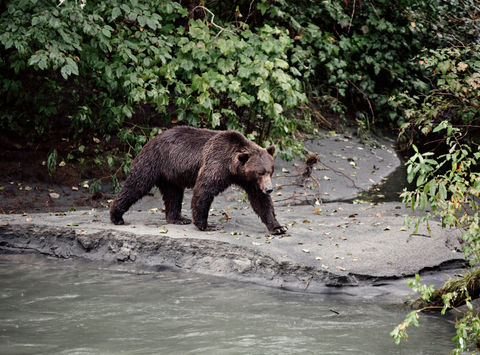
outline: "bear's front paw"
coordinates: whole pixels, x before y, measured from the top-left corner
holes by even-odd
[[[196,224],[197,228],[202,231],[217,231],[222,229],[222,227],[217,225],[211,224]]]
[[[222,226],[217,225],[213,224],[209,224],[209,226],[208,224],[204,230],[205,231],[218,231],[222,229]]]
[[[112,218],[111,220],[113,224],[118,225],[124,225],[124,221],[123,218]]]
[[[191,219],[185,218],[187,217],[180,216],[180,217],[176,219],[170,220],[167,219],[167,222],[170,224],[186,225],[191,223],[192,222]]]
[[[275,235],[284,234],[287,232],[287,227],[285,226],[276,226],[278,227],[274,227],[270,232]]]

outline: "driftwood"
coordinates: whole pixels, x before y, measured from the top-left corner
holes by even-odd
[[[279,199],[275,199],[274,202],[282,202],[291,200],[297,202],[308,202],[312,200],[321,204],[322,202],[320,195],[320,184],[317,178],[313,174],[314,166],[318,163],[322,164],[327,169],[332,171],[336,174],[343,176],[350,181],[355,188],[359,189],[354,180],[342,172],[335,169],[321,161],[320,157],[317,153],[311,152],[306,156],[306,160],[304,164],[301,168],[297,168],[297,173],[292,175],[280,175],[277,177],[286,177],[294,179],[291,183],[283,184],[279,187],[294,186],[305,187],[310,180],[313,184],[314,188],[312,189],[316,192],[310,194],[306,193],[293,193],[292,195]]]
[[[426,310],[441,310],[444,304],[442,296],[448,293],[455,292],[457,293],[457,297],[450,302],[451,308],[456,308],[466,303],[466,301],[470,301],[480,297],[480,268],[477,268],[465,274],[459,279],[446,281],[443,286],[435,290],[431,296],[428,302],[421,298],[416,299],[410,303],[410,306],[415,309]]]

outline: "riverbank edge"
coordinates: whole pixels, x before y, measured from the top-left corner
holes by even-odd
[[[112,230],[84,231],[67,227],[14,224],[7,223],[0,225],[0,253],[35,253],[62,259],[77,258],[88,261],[98,261],[160,271],[166,268],[216,276],[288,290],[314,293],[324,291],[326,287],[355,286],[371,286],[380,285],[390,280],[404,279],[406,275],[399,277],[387,276],[383,277],[350,273],[341,275],[325,270],[288,261],[279,261],[257,250],[221,241],[190,238],[172,238],[165,236],[140,235]],[[438,268],[456,268],[462,260],[451,260],[446,264],[438,265]],[[430,271],[435,268],[429,267]]]

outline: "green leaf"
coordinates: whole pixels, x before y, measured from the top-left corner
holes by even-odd
[[[263,51],[268,54],[269,53],[270,53],[274,50],[275,46],[274,42],[270,39],[266,39],[268,40],[263,41],[262,46],[261,45]]]
[[[280,68],[285,70],[289,68],[289,64],[285,61],[281,59],[277,58],[275,60],[275,65]]]
[[[53,149],[47,158],[47,169],[50,176],[52,176],[54,175],[56,171],[57,161],[57,150],[55,149]]]
[[[211,124],[212,128],[218,127],[220,124],[221,113],[216,112],[212,114],[211,120]]]
[[[279,115],[283,112],[283,107],[279,104],[278,103],[274,103],[273,106],[273,111],[277,117]]]
[[[433,132],[437,132],[448,127],[449,125],[448,121],[444,120],[433,129]]]
[[[112,21],[121,16],[122,14],[122,12],[120,8],[118,7],[114,7],[112,10],[111,14],[111,18],[110,18]]]
[[[263,88],[258,91],[257,98],[258,100],[263,102],[268,103],[272,100],[269,90],[267,88]]]
[[[442,182],[438,184],[439,189],[439,193],[440,197],[442,200],[446,200],[447,198],[447,190],[444,183]]]
[[[111,33],[113,30],[114,29],[110,26],[107,25],[105,26],[101,29],[101,33],[106,37],[109,38],[111,37]]]

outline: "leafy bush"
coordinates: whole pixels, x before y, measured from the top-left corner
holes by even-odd
[[[425,137],[442,122],[442,127],[448,124],[459,127],[467,138],[475,138],[475,134],[469,134],[473,129],[474,133],[480,119],[480,45],[473,45],[463,48],[444,48],[436,50],[427,50],[420,56],[416,58],[417,65],[421,68],[425,82],[429,83],[429,90],[412,95],[408,92],[402,94],[397,97],[398,104],[404,108],[406,122],[401,127],[401,134],[404,140],[411,143],[417,140],[416,134],[421,134]],[[452,126],[447,133],[451,134]]]
[[[404,203],[414,210],[424,211],[428,206],[432,211],[417,219],[416,225],[417,229],[421,220],[427,223],[434,216],[439,217],[443,227],[462,230],[463,250],[471,265],[478,268],[470,274],[474,277],[465,274],[465,281],[460,280],[455,288],[447,288],[439,290],[436,302],[431,306],[430,301],[433,290],[433,285],[428,287],[420,283],[420,277],[416,275],[416,281],[410,284],[414,291],[420,292],[425,305],[421,309],[410,312],[404,321],[395,328],[391,335],[397,343],[408,337],[406,330],[409,325],[413,324],[418,326],[418,320],[420,312],[426,309],[441,309],[443,315],[449,309],[456,309],[459,304],[467,303],[467,310],[457,310],[460,315],[456,323],[457,335],[454,339],[457,346],[455,353],[461,354],[468,350],[472,340],[477,341],[480,336],[480,319],[470,303],[473,296],[478,297],[480,290],[480,276],[478,267],[480,263],[480,174],[477,170],[480,162],[480,147],[470,145],[461,141],[464,134],[458,127],[454,127],[446,121],[442,121],[439,125],[434,128],[433,132],[444,132],[449,149],[448,153],[435,157],[432,152],[422,153],[414,146],[415,154],[407,161],[408,181],[416,181],[417,188],[413,191],[404,191],[403,196]]]
[[[457,346],[455,353],[462,353],[470,348],[472,341],[478,342],[480,338],[480,319],[470,303],[471,299],[479,296],[480,286],[479,266],[480,262],[480,142],[478,134],[480,115],[480,46],[473,44],[464,48],[447,48],[427,51],[417,60],[431,86],[425,93],[412,96],[405,94],[399,96],[398,103],[405,108],[405,117],[408,121],[402,125],[401,133],[411,145],[421,135],[435,143],[431,151],[422,152],[413,144],[414,153],[407,162],[408,182],[416,182],[416,189],[403,192],[403,202],[414,210],[432,210],[416,220],[416,229],[422,221],[427,223],[433,217],[439,217],[443,227],[461,229],[463,242],[462,248],[471,265],[477,269],[458,282],[458,287],[449,289],[446,287],[438,292],[440,300],[433,306],[429,304],[432,288],[420,284],[419,276],[412,287],[421,293],[426,306],[409,314],[406,319],[391,334],[397,342],[407,337],[406,328],[412,324],[417,324],[420,311],[424,309],[437,308],[442,309],[442,314],[462,303],[466,303],[467,311],[458,311],[463,315],[456,322],[457,335],[454,339]]]
[[[172,121],[182,121],[190,125],[236,129],[244,132],[260,142],[270,139],[283,140],[285,148],[295,146],[292,134],[295,127],[293,120],[286,118],[285,111],[307,100],[298,78],[301,73],[290,66],[286,53],[292,41],[284,29],[264,25],[256,31],[218,28],[207,21],[189,19],[187,27],[174,25],[187,16],[187,11],[177,2],[134,1],[88,2],[84,8],[71,0],[55,7],[51,2],[22,1],[8,4],[7,10],[0,18],[2,53],[1,72],[2,86],[0,94],[7,98],[2,111],[1,127],[33,136],[56,132],[62,127],[72,136],[114,133],[120,130],[118,136],[137,152],[145,142],[146,137],[135,121],[153,122],[150,116],[161,117],[156,124],[167,125]]]
[[[320,2],[296,2],[276,1],[277,6],[267,6],[266,0],[259,4],[260,9],[277,21],[282,21],[296,34],[292,62],[298,67],[303,68],[310,98],[326,102],[334,114],[347,115],[366,123],[367,127],[373,128],[376,123],[386,124],[395,127],[399,118],[396,104],[390,100],[391,96],[401,91],[415,81],[416,71],[411,67],[410,59],[419,52],[424,43],[425,29],[415,22],[416,15],[423,6],[422,2],[410,1],[393,2],[389,1],[378,1],[372,2],[327,0]]]
[[[359,128],[369,130],[377,124],[395,126],[404,122],[402,92],[407,97],[415,91],[425,93],[430,84],[423,76],[425,69],[412,60],[424,46],[438,45],[453,39],[446,35],[455,25],[462,30],[455,38],[460,41],[474,38],[478,31],[474,17],[469,15],[473,5],[468,2],[462,6],[447,1],[427,2],[404,0],[392,3],[386,0],[372,2],[329,0],[318,2],[260,1],[211,2],[208,9],[195,0],[185,2],[144,0],[61,2],[19,0],[7,3],[0,17],[0,94],[3,98],[0,110],[0,129],[38,140],[51,140],[51,136],[71,138],[73,152],[78,152],[95,137],[118,137],[126,148],[122,160],[129,161],[151,135],[152,130],[180,123],[203,127],[236,129],[263,144],[278,142],[285,157],[291,157],[302,149],[296,135],[299,127],[312,132],[315,120],[328,124],[341,118],[350,117],[357,120]],[[457,18],[444,16],[447,11],[463,16],[467,19],[459,27]]]

